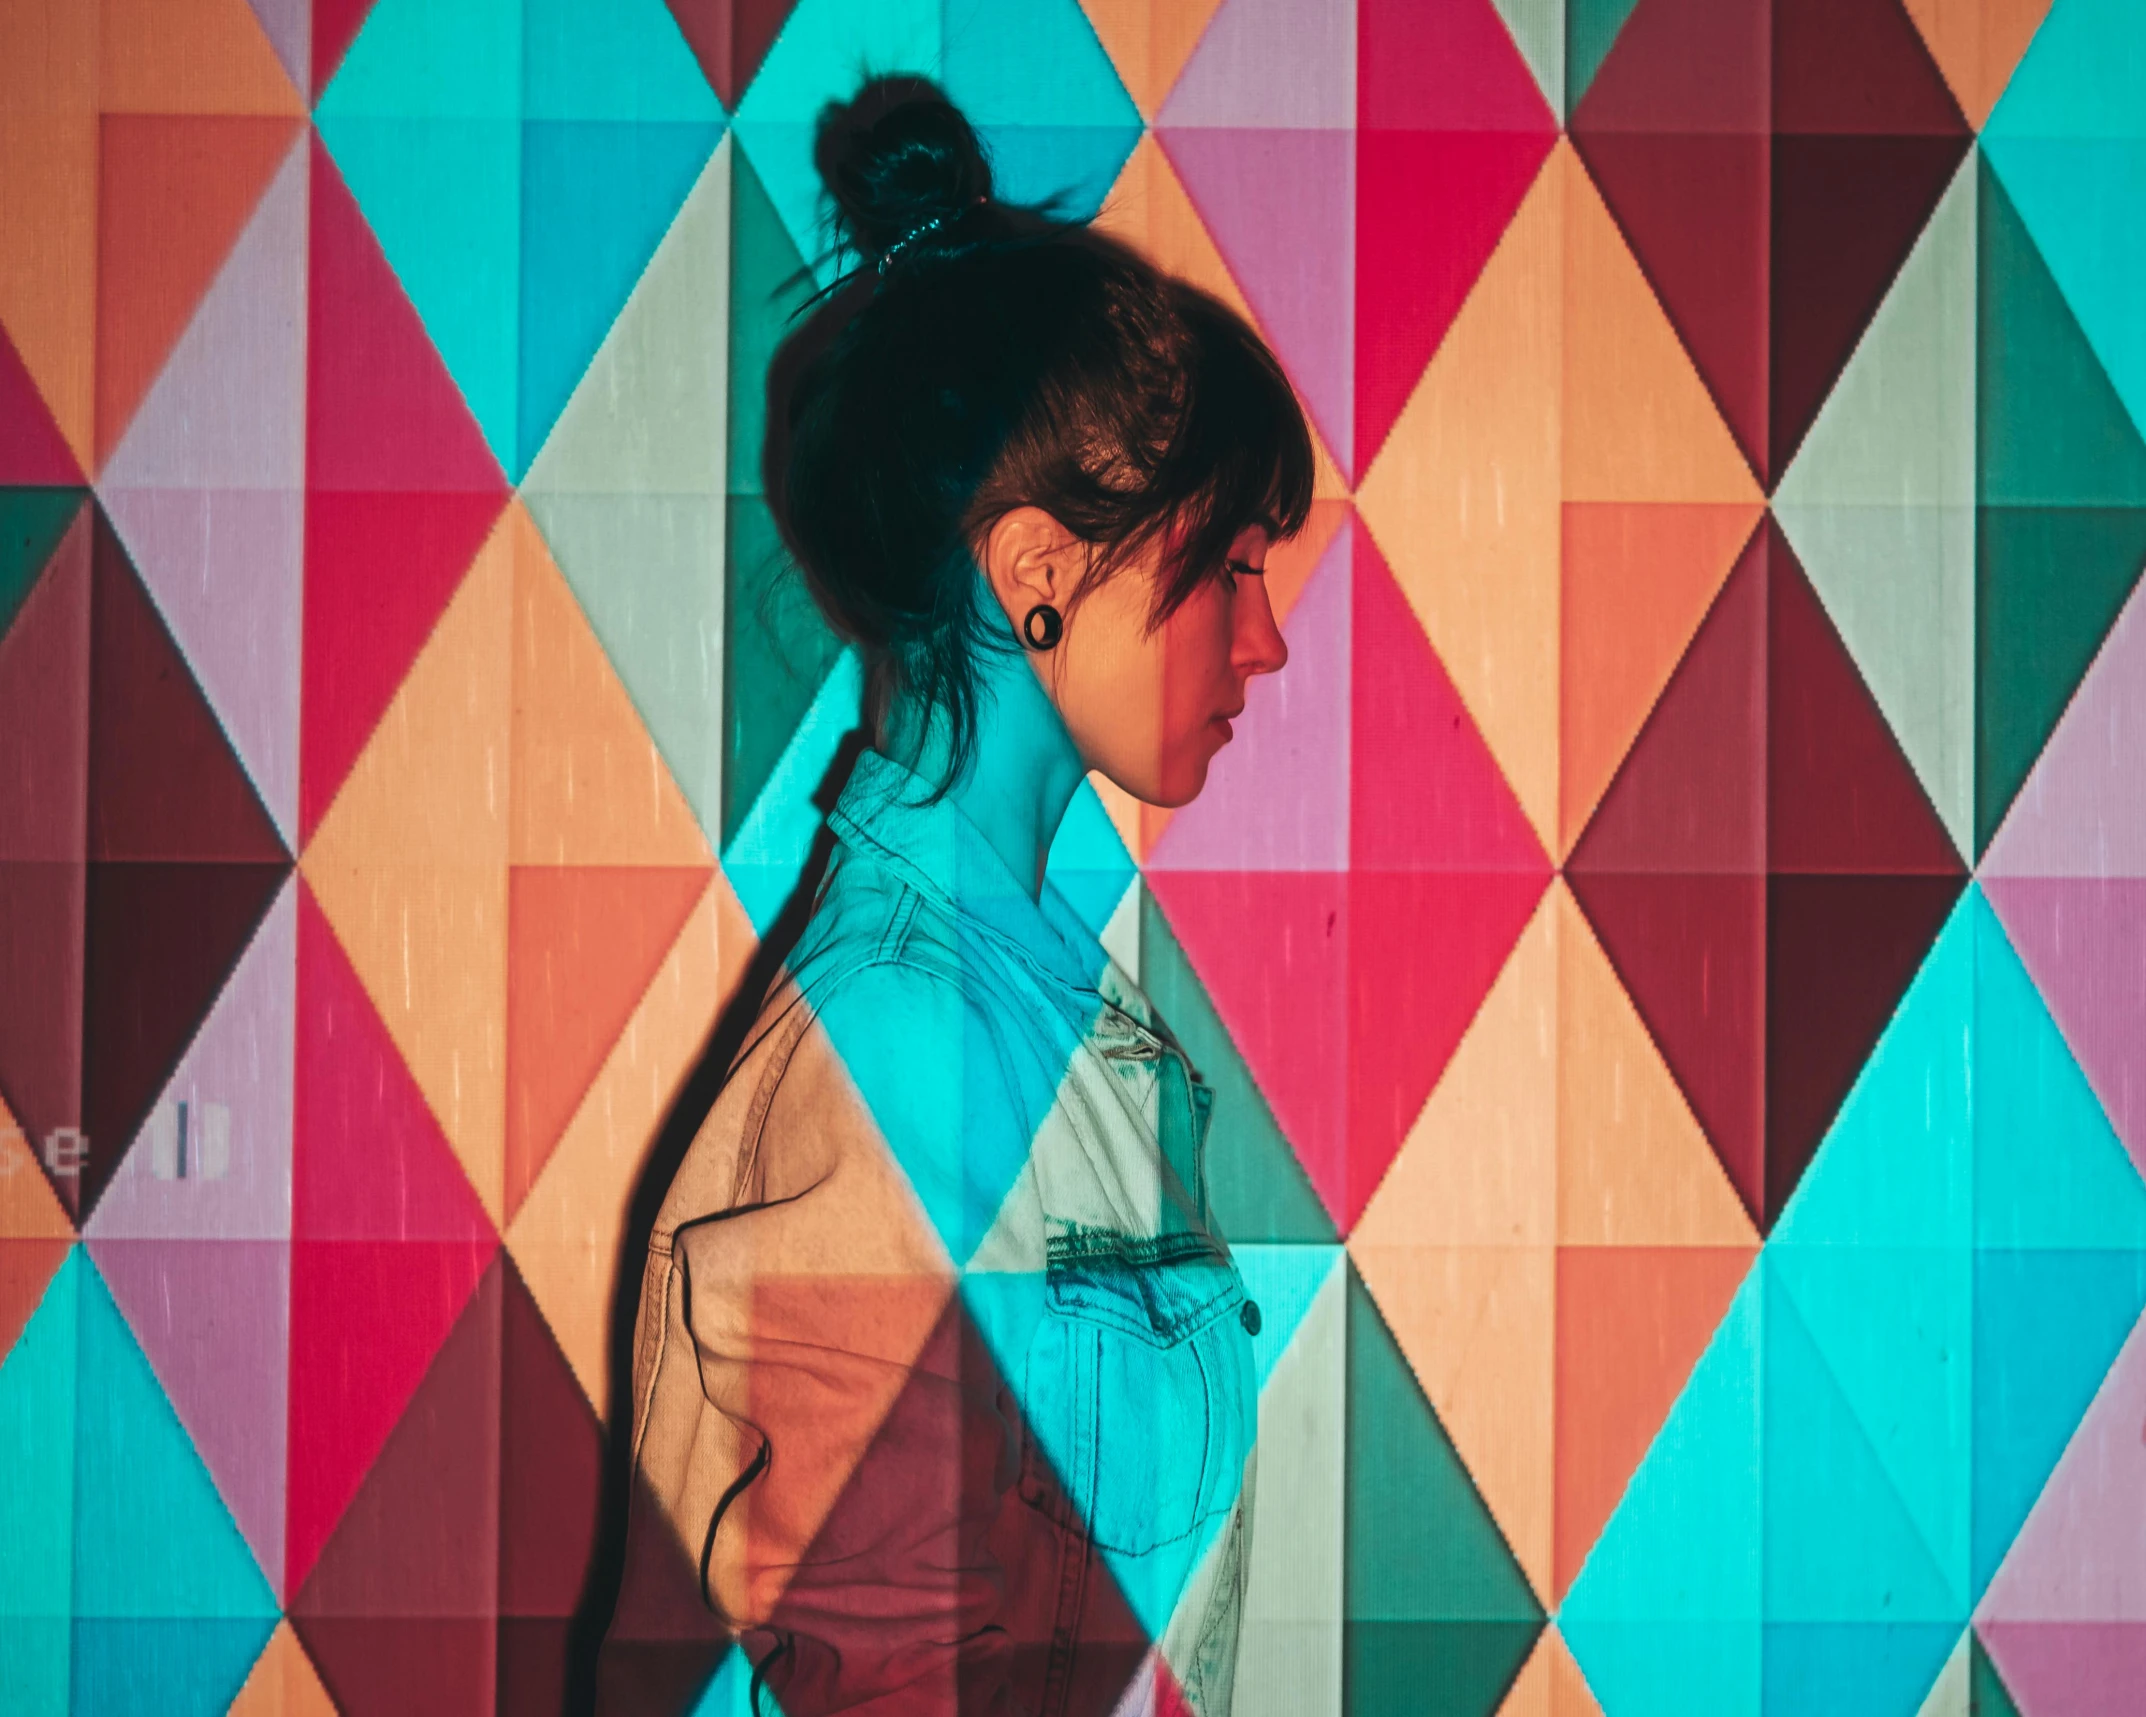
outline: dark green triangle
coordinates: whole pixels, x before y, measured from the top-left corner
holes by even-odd
[[[1978,858],[1990,841],[2146,564],[2146,509],[1984,508],[1977,513],[1975,846]]]
[[[1543,1610],[1352,1263],[1347,1283],[1347,1392],[1345,1441],[1344,1710],[1352,1716],[1490,1717],[1503,1700],[1543,1626]]]
[[[87,494],[82,488],[0,488],[0,637],[4,637],[21,605],[36,582]]]
[[[1980,161],[1977,364],[1978,497],[1983,506],[2146,506],[2146,448],[1986,155]]]
[[[2020,1717],[2019,1711],[1978,1636],[1970,1632],[1969,1717]]]
[[[1568,115],[1578,107],[1636,5],[1638,0],[1568,0],[1566,15],[1566,110]]]
[[[1140,985],[1214,1094],[1205,1153],[1210,1200],[1218,1227],[1231,1243],[1306,1242],[1334,1245],[1338,1234],[1151,892],[1140,888]]]
[[[730,268],[728,489],[731,494],[762,495],[762,469],[767,371],[776,349],[793,327],[791,314],[815,288],[797,250],[744,149],[733,140]]]

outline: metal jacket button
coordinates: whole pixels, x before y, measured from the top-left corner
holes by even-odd
[[[1247,1334],[1256,1337],[1259,1333],[1263,1322],[1257,1302],[1248,1297],[1243,1302],[1240,1312],[1240,1319]]]

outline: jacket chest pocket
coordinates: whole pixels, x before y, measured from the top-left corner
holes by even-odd
[[[1055,1241],[1045,1280],[1046,1311],[1028,1352],[1025,1405],[1030,1429],[1022,1476],[1023,1495],[1038,1506],[1066,1510],[1101,1547],[1136,1555],[1186,1538],[1235,1502],[1256,1416],[1256,1388],[1242,1282],[1233,1264],[1195,1235],[1142,1241],[1090,1233],[1062,1252]]]

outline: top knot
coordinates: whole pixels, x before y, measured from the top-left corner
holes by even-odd
[[[981,144],[965,116],[930,79],[912,75],[891,75],[868,80],[848,102],[831,102],[822,110],[815,141],[815,163],[833,204],[842,238],[859,257],[884,273],[900,258],[930,248],[974,208],[991,202],[992,174]]]

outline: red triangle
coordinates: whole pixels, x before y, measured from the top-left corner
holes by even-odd
[[[667,0],[682,35],[725,109],[734,112],[795,5],[797,0]]]
[[[1523,812],[1360,517],[1353,519],[1350,861],[1354,870],[1512,872],[1547,879],[1550,865]]]
[[[509,1706],[499,1695],[495,1619],[487,1617],[385,1615],[294,1617],[292,1623],[341,1717],[411,1717],[415,1714],[487,1713],[542,1708]],[[558,1709],[558,1687],[553,1686],[551,1706]]]
[[[1767,617],[1765,535],[1755,531],[1705,617],[1569,859],[1571,872],[1693,872],[1759,875],[1767,866],[1765,813]]]
[[[539,1174],[711,876],[704,868],[613,866],[516,866],[510,873],[508,936],[507,1095],[504,1199],[509,1222]]]
[[[99,465],[111,454],[287,152],[299,120],[287,116],[106,114],[101,121],[98,169],[96,440]]]
[[[4,327],[0,327],[0,485],[70,487],[84,480],[43,399]]]
[[[1267,1104],[1327,1210],[1338,1218],[1350,1203],[1347,1147],[1350,1001],[1347,956],[1350,940],[1348,875],[1335,872],[1229,872],[1153,871],[1146,879]]]
[[[94,532],[90,783],[88,813],[88,856],[93,860],[285,863],[288,857],[273,824],[154,603],[100,508]]]
[[[499,1398],[501,1424],[498,1605],[502,1617],[568,1618],[577,1613],[594,1546],[602,1481],[603,1433],[595,1413],[512,1261],[502,1254],[502,1359]]]
[[[1767,676],[1767,833],[1769,869],[1779,872],[1959,875],[1964,869],[1916,776],[1771,513],[1762,526],[1768,560],[1769,654]]]
[[[311,69],[312,97],[317,102],[337,72],[346,53],[363,26],[374,0],[312,0],[313,23]]]

